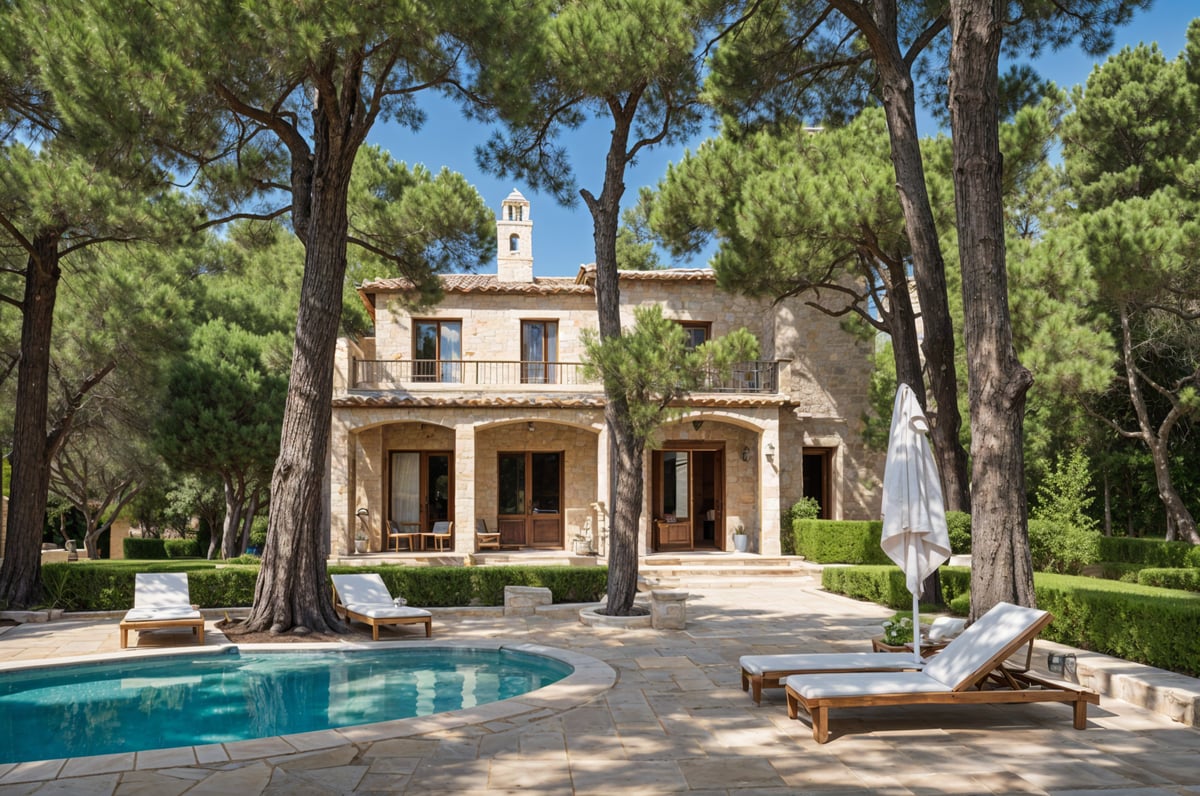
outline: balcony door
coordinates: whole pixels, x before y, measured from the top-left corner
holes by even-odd
[[[453,473],[451,467],[452,453],[445,451],[395,451],[390,454],[389,501],[389,519],[400,524],[416,524],[420,531],[430,531],[435,522],[453,520]]]
[[[564,549],[562,491],[564,454],[560,452],[537,452],[526,451],[500,453],[498,463],[498,526],[502,545],[554,549]]]
[[[419,320],[414,322],[413,364],[415,381],[435,381],[447,383],[457,383],[462,381],[462,338],[461,321]]]
[[[528,384],[558,384],[557,361],[557,321],[530,321],[522,321],[521,342],[521,382]]]

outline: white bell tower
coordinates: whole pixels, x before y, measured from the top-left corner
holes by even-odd
[[[530,204],[518,190],[514,189],[502,202],[500,218],[497,223],[497,240],[498,280],[502,282],[520,282],[531,283],[533,279],[532,222],[530,218]]]

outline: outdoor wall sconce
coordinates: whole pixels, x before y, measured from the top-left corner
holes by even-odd
[[[773,443],[767,443],[766,449],[765,456],[768,462],[773,462],[775,450]]]
[[[1074,675],[1076,671],[1076,656],[1072,653],[1059,653],[1049,652],[1047,660],[1047,667],[1050,672],[1055,674]]]
[[[692,420],[692,426],[694,430],[700,430],[703,425],[704,420]]]
[[[369,510],[365,507],[361,507],[356,511],[357,516],[366,518],[369,514]]]
[[[744,462],[749,462],[751,453],[749,446],[744,446],[741,452],[741,460]]]

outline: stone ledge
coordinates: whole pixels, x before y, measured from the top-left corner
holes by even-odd
[[[1200,680],[1180,674],[1052,642],[1039,640],[1035,645],[1032,668],[1041,675],[1080,684],[1097,692],[1106,697],[1120,699],[1192,727],[1200,727]],[[1049,673],[1047,666],[1047,657],[1050,652],[1075,655],[1075,672]]]

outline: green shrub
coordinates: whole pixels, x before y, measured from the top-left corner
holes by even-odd
[[[1168,541],[1161,539],[1126,537],[1101,537],[1099,560],[1128,563],[1138,563],[1154,567],[1173,568],[1188,566],[1200,566],[1200,549],[1186,542]]]
[[[550,588],[553,603],[596,602],[605,593],[607,585],[607,567],[519,566],[504,567],[474,567],[476,594],[481,605],[502,605],[504,601],[504,585],[532,586]]]
[[[1035,571],[1069,574],[1078,574],[1086,566],[1100,560],[1100,541],[1102,537],[1098,532],[1072,525],[1064,525],[1048,520],[1031,519],[1028,523],[1029,542]]]
[[[889,564],[890,560],[880,547],[882,523],[877,521],[800,520],[795,523],[797,553],[804,556],[809,560],[821,563],[839,563],[864,565],[879,564]]]
[[[814,497],[805,496],[785,510],[781,524],[781,548],[784,555],[797,555],[797,546],[795,525],[796,521],[801,520],[817,519],[820,515],[820,504]]]
[[[1058,574],[1034,573],[1037,604],[1056,618],[1041,634],[1045,639],[1193,676],[1200,672],[1200,594],[1170,589]],[[912,604],[898,567],[827,567],[822,574],[825,589],[876,602],[897,610]],[[944,595],[953,613],[969,614],[969,569],[944,566],[938,570]]]
[[[952,553],[959,555],[965,555],[971,553],[971,515],[965,512],[947,511],[946,517]]]
[[[165,549],[168,557],[173,559],[186,558],[200,558],[201,554],[199,544],[196,539],[170,539],[164,541]]]
[[[1200,568],[1188,567],[1184,568],[1143,568],[1136,572],[1136,582],[1142,585],[1196,592],[1200,592]]]
[[[257,567],[237,566],[225,566],[218,568],[189,572],[189,591],[192,602],[203,608],[246,607],[253,605],[254,594],[259,571]]]
[[[1138,573],[1147,567],[1141,564],[1103,561],[1085,568],[1082,574],[1092,577],[1097,577],[1102,579],[1134,583],[1138,583]]]
[[[859,599],[872,601],[899,611],[911,610],[912,596],[908,590],[903,572],[894,565],[866,565],[845,567],[825,567],[822,573],[822,585],[824,589]],[[944,601],[951,606],[961,594],[969,594],[970,570],[965,567],[943,567],[938,570]],[[923,604],[927,610],[939,610],[938,606]]]
[[[164,539],[126,537],[123,541],[124,558],[135,560],[160,560],[169,558]]]

